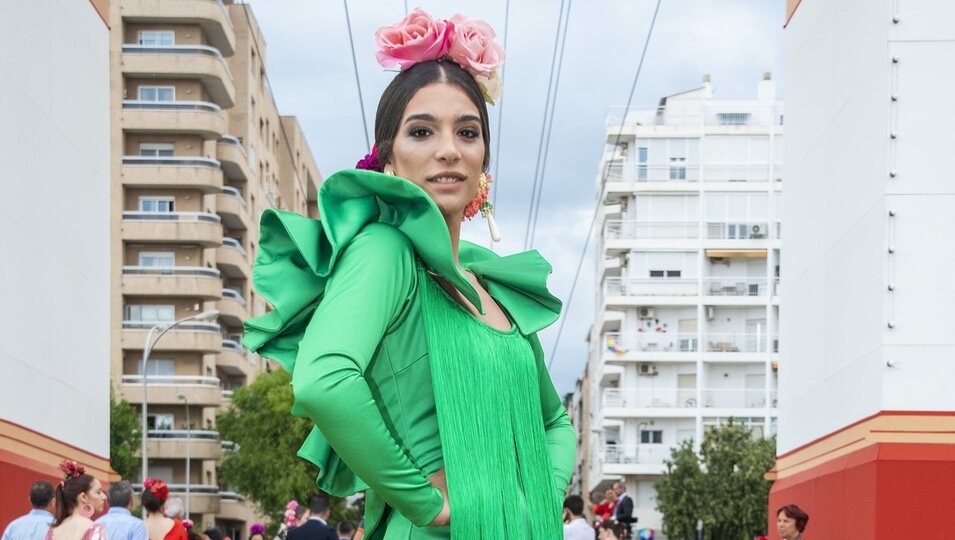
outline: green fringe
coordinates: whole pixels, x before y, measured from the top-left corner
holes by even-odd
[[[451,536],[455,539],[563,539],[561,508],[543,427],[537,367],[531,344],[515,327],[511,332],[500,332],[486,325],[461,306],[427,272],[421,271],[419,275],[437,415],[448,486],[451,515]]]

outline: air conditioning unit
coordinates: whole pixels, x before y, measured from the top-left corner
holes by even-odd
[[[651,363],[642,363],[638,365],[638,374],[642,376],[656,376],[658,373],[655,365]]]
[[[762,238],[765,236],[765,232],[763,231],[761,225],[756,224],[751,227],[751,238]]]
[[[713,306],[706,306],[705,308],[706,316],[707,320],[714,320],[715,318],[715,307]]]
[[[653,308],[647,307],[640,307],[637,309],[638,319],[655,319],[655,312]]]

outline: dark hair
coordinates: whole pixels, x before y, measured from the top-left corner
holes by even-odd
[[[577,495],[569,495],[564,499],[563,507],[567,509],[574,515],[578,516],[583,515],[584,502],[581,496]]]
[[[217,528],[210,528],[203,531],[203,535],[204,534],[212,540],[224,540],[223,533]]]
[[[480,87],[470,74],[453,61],[444,58],[436,60],[419,63],[399,73],[391,82],[381,95],[375,119],[375,141],[381,166],[391,162],[394,142],[406,107],[418,90],[432,83],[446,83],[460,88],[478,109],[482,126],[482,134],[485,150],[483,168],[487,169],[490,159],[490,140],[489,117],[485,100]]]
[[[53,487],[49,482],[40,480],[32,484],[29,493],[29,497],[33,508],[42,509],[46,508],[54,496]]]
[[[310,501],[309,508],[312,515],[317,516],[329,510],[330,506],[330,501],[326,496],[320,495],[313,495]]]
[[[338,523],[337,530],[340,534],[348,534],[354,531],[354,525],[349,521],[342,521]]]
[[[792,504],[781,507],[777,512],[777,518],[780,513],[784,513],[788,517],[795,520],[796,529],[801,533],[804,531],[809,519],[809,515],[795,504]]]
[[[124,481],[115,482],[110,485],[107,494],[107,501],[110,507],[118,507],[127,508],[133,497],[133,491],[129,482],[124,480]]]
[[[151,489],[144,488],[141,496],[142,506],[150,513],[156,513],[160,511],[167,499],[161,499],[154,494]]]
[[[624,538],[626,533],[628,530],[628,526],[621,522],[612,519],[608,519],[599,524],[598,529],[607,529],[611,531],[616,538]]]
[[[58,484],[55,490],[56,506],[56,520],[53,526],[59,526],[66,518],[70,516],[78,504],[78,496],[89,491],[95,480],[93,476],[86,474],[81,474]]]
[[[295,511],[296,520],[301,520],[309,510],[309,509],[306,505],[302,504],[299,504]]]

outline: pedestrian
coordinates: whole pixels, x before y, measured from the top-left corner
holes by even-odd
[[[327,178],[318,194],[321,221],[271,209],[262,214],[255,287],[276,309],[263,316],[245,321],[245,346],[280,363],[292,373],[295,415],[311,418],[316,427],[298,453],[320,467],[319,487],[336,496],[347,496],[367,486],[366,524],[369,537],[389,536],[392,529],[409,538],[553,538],[561,536],[561,502],[574,465],[576,435],[550,377],[536,333],[559,319],[561,302],[545,287],[551,266],[536,250],[503,257],[484,247],[461,240],[462,221],[483,215],[497,238],[489,195],[490,130],[487,103],[496,101],[504,53],[488,23],[460,15],[441,21],[417,8],[399,23],[379,29],[377,58],[387,67],[401,69],[380,97],[375,123],[375,148],[354,170],[339,171]]]
[[[338,535],[340,540],[351,540],[354,535],[355,530],[353,525],[350,521],[344,520],[338,523],[337,528]]]
[[[613,489],[617,497],[617,504],[613,516],[617,522],[623,524],[626,528],[625,538],[629,538],[632,533],[631,527],[633,523],[638,522],[637,518],[633,516],[634,505],[632,500],[626,490],[626,483],[619,481],[613,484]]]
[[[310,515],[303,524],[289,531],[287,536],[287,540],[338,540],[338,536],[336,530],[332,527],[328,525],[327,521],[330,514],[330,503],[328,498],[323,495],[316,495],[311,498],[309,506],[309,511]]]
[[[33,483],[29,491],[29,499],[32,508],[30,512],[10,522],[3,533],[2,540],[43,540],[47,531],[54,521],[55,502],[53,488],[49,482],[40,480]]]
[[[148,540],[148,534],[144,522],[130,513],[134,507],[134,499],[132,487],[128,481],[123,480],[111,484],[107,492],[107,501],[109,505],[109,509],[107,513],[96,520],[96,523],[103,525],[107,530],[110,540]]]
[[[106,529],[101,525],[94,523],[91,518],[95,514],[102,511],[106,502],[106,495],[99,480],[85,473],[85,468],[74,460],[64,460],[59,467],[64,474],[64,480],[57,485],[54,492],[56,501],[56,519],[52,527],[47,532],[45,540],[107,540],[108,534]]]
[[[261,523],[254,523],[250,526],[249,533],[249,540],[265,540],[265,526]]]
[[[164,514],[171,519],[178,521],[182,521],[185,517],[183,500],[179,497],[170,497],[166,502],[164,506]]]
[[[795,504],[791,504],[781,507],[777,512],[777,532],[782,540],[804,540],[803,534],[809,519],[809,515]]]
[[[629,526],[614,519],[610,519],[600,524],[598,528],[597,540],[623,540],[629,537]]]
[[[148,532],[149,540],[188,540],[188,534],[181,522],[171,519],[165,515],[165,507],[169,494],[168,486],[164,481],[149,477],[143,483],[143,491],[141,497],[142,506],[146,511],[145,524]]]
[[[595,526],[609,519],[613,516],[618,502],[616,494],[612,488],[608,488],[604,493],[604,497],[601,502],[594,506],[593,510],[595,521]]]
[[[564,540],[595,540],[596,533],[593,527],[589,525],[583,516],[584,506],[584,502],[582,497],[578,495],[570,495],[565,498],[563,505],[564,513]]]

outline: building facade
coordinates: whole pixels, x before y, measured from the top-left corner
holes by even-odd
[[[587,468],[586,492],[596,501],[614,481],[625,480],[641,527],[660,531],[661,518],[655,503],[655,483],[662,473],[671,448],[686,440],[702,441],[704,430],[733,418],[749,427],[756,437],[775,433],[778,353],[779,296],[783,127],[782,105],[775,97],[774,81],[766,73],[753,100],[714,99],[708,76],[701,88],[663,98],[657,108],[609,111],[606,127],[607,148],[596,180],[602,214],[597,242],[596,273],[598,301],[589,341],[589,449],[579,455]]]
[[[781,371],[778,453],[770,502],[770,522],[782,504],[797,503],[811,515],[806,537],[815,539],[921,537],[945,536],[952,485],[955,478],[955,396],[949,387],[955,378],[955,320],[950,311],[955,292],[947,240],[955,229],[955,184],[951,183],[948,162],[952,159],[955,77],[950,67],[955,56],[955,4],[893,0],[832,2],[804,0],[790,3],[786,30],[788,137],[785,162],[794,179],[786,194],[786,306],[780,329],[786,346]]]
[[[265,208],[280,208],[314,216],[320,175],[296,118],[279,115],[267,80],[265,43],[249,5],[217,0],[114,0],[110,10],[110,57],[112,276],[110,357],[113,388],[138,409],[147,397],[148,474],[168,481],[173,495],[184,498],[188,484],[190,517],[201,526],[219,526],[234,539],[245,538],[254,514],[250,505],[217,478],[217,465],[224,452],[237,450],[216,432],[216,414],[229,404],[231,393],[274,365],[242,349],[242,320],[265,313],[267,307],[252,288],[252,268],[257,249],[259,216]],[[144,370],[143,359],[149,329],[203,313],[217,309],[218,318],[181,323],[156,341]]]
[[[29,485],[41,479],[55,483],[63,479],[57,465],[65,458],[81,461],[90,473],[106,482],[112,479],[109,463],[109,234],[109,206],[108,1],[70,2],[38,0],[3,3],[0,31],[8,52],[0,56],[0,112],[5,120],[0,130],[2,153],[0,179],[0,281],[4,286],[3,308],[0,312],[0,371],[4,385],[0,403],[0,527],[29,510]]]

